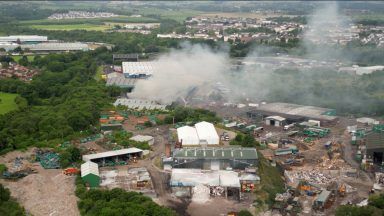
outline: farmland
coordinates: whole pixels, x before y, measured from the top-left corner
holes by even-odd
[[[11,111],[17,109],[17,105],[15,102],[15,98],[19,95],[15,94],[5,93],[0,92],[0,115]]]

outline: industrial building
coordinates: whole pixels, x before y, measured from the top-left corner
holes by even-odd
[[[123,98],[119,98],[114,102],[114,106],[125,106],[129,109],[133,109],[142,110],[144,109],[149,110],[166,110],[166,105],[164,105],[160,104],[155,101],[148,100],[134,99]]]
[[[220,140],[219,136],[213,124],[208,122],[202,121],[203,122],[196,123],[195,126],[196,127],[184,126],[177,129],[178,142],[180,142],[183,146],[204,145],[218,145]]]
[[[286,123],[289,124],[294,122],[298,122],[312,120],[317,120],[321,122],[321,124],[330,124],[334,123],[338,119],[336,115],[336,111],[333,109],[324,108],[312,106],[308,106],[286,103],[270,103],[268,104],[263,104],[258,107],[247,112],[247,116],[250,118],[264,118],[270,116],[278,116],[282,117],[286,119]]]
[[[205,193],[205,197],[209,198],[211,196],[220,196],[231,197],[234,199],[239,200],[240,196],[240,180],[237,172],[220,170],[215,171],[211,171],[196,169],[172,169],[170,184],[172,191],[176,196],[183,197],[192,197],[198,193]],[[194,190],[195,187],[202,188],[206,190]]]
[[[139,55],[137,53],[133,53],[131,54],[113,54],[113,61],[124,61],[133,62],[137,62],[139,58]]]
[[[258,156],[256,148],[230,147],[197,147],[193,148],[192,147],[188,148],[175,149],[173,152],[172,163],[172,168],[190,168],[208,170],[225,170],[230,169],[239,170],[243,170],[246,168],[256,166],[258,161]]]
[[[0,48],[4,48],[7,51],[11,51],[19,47],[23,50],[27,50],[31,52],[49,53],[50,52],[60,52],[79,51],[87,51],[89,50],[89,46],[85,43],[75,42],[68,43],[64,42],[47,42],[41,43],[27,44],[23,44],[11,43],[5,42],[7,43],[0,43]]]
[[[41,42],[45,42],[48,41],[48,37],[47,36],[29,35],[13,35],[9,36],[4,36],[0,37],[0,42],[12,42],[17,43],[15,42],[26,43]]]
[[[126,78],[122,75],[123,76],[117,76],[113,77],[108,75],[107,81],[106,82],[106,86],[116,86],[122,88],[133,89],[137,80],[135,79],[130,78]]]
[[[109,163],[113,163],[126,162],[133,159],[140,158],[142,157],[143,151],[143,150],[136,148],[128,148],[126,149],[122,149],[118,150],[99,153],[94,154],[84,155],[82,157],[83,161],[91,161],[96,163],[101,166],[104,166]]]
[[[375,130],[366,134],[365,141],[366,139],[366,155],[367,159],[372,159],[373,163],[381,165],[384,160],[384,132],[382,131],[375,131]]]
[[[150,76],[152,76],[155,71],[155,63],[153,62],[124,62],[122,63],[123,73],[126,78],[146,78]]]
[[[98,164],[90,161],[86,161],[88,162],[82,164],[81,167],[81,176],[84,182],[90,187],[97,187],[99,186],[101,181],[99,171]]]
[[[284,126],[285,124],[286,119],[282,117],[278,116],[270,116],[265,118],[266,124],[267,125],[275,126],[277,127]]]

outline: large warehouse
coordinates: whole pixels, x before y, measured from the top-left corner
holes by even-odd
[[[19,42],[23,43],[38,42],[44,42],[48,41],[48,37],[47,36],[29,35],[13,35],[9,36],[4,36],[0,37],[0,42]]]
[[[123,73],[126,78],[146,78],[153,75],[153,74],[155,70],[155,63],[153,62],[123,62],[122,65]]]
[[[167,105],[157,103],[156,101],[147,100],[137,99],[119,98],[114,102],[114,106],[125,106],[129,109],[133,109],[142,110],[144,109],[149,110],[166,110],[166,107]]]
[[[279,116],[285,118],[287,124],[294,122],[312,120],[318,120],[323,124],[334,123],[338,118],[335,116],[337,112],[333,109],[324,108],[312,106],[308,106],[286,103],[270,103],[268,104],[264,104],[253,110],[247,112],[247,116],[251,118],[263,117],[274,116]]]
[[[203,148],[199,147],[193,148],[188,148],[174,149],[173,155],[172,168],[189,168],[209,170],[225,170],[230,168],[233,169],[243,170],[248,167],[252,167],[257,165],[258,157],[257,153],[256,148],[248,148],[238,147],[232,146],[234,147],[215,147],[207,147]]]
[[[178,140],[183,146],[204,145],[218,145],[220,140],[219,136],[213,124],[208,122],[203,121],[195,124],[195,127],[185,126],[181,127],[177,129]]]

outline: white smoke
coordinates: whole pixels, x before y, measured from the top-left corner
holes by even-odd
[[[167,54],[162,55],[156,62],[156,72],[150,79],[138,82],[132,94],[132,97],[145,98],[154,100],[158,100],[164,103],[169,103],[181,97],[185,97],[192,87],[202,87],[211,83],[219,80],[224,70],[226,70],[228,62],[228,54],[224,52],[215,52],[207,46],[201,45],[191,45],[185,42],[180,50],[172,50]]]

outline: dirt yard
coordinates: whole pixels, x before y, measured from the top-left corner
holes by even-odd
[[[52,169],[48,170],[43,168],[37,163],[33,163],[32,166],[38,172],[30,175],[16,181],[0,179],[0,182],[6,187],[10,189],[12,197],[14,197],[26,210],[30,214],[38,216],[42,215],[59,216],[76,216],[80,215],[77,206],[77,198],[75,194],[75,176],[67,176],[63,174],[61,169]],[[0,163],[5,163],[8,167],[16,157],[29,158],[34,149],[29,149],[27,152],[15,151],[0,157]]]

